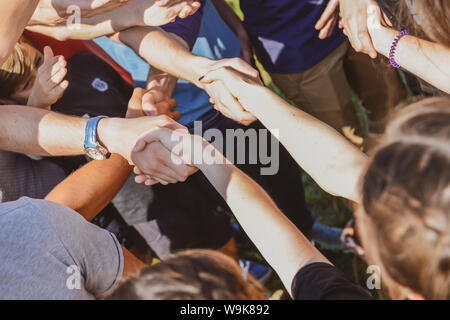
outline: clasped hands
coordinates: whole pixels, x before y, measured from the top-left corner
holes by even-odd
[[[203,152],[191,146],[202,146],[202,150],[210,144],[201,137],[190,135],[187,129],[168,116],[154,116],[149,118],[154,122],[154,126],[140,135],[131,153],[130,162],[135,166],[136,182],[151,185],[158,183],[165,185],[172,183],[183,182],[199,169],[194,165],[194,152]],[[250,86],[261,85],[258,78],[240,72],[228,65],[209,72],[199,80],[205,86],[215,85],[214,89],[223,90],[219,94],[220,99],[229,96],[234,102],[231,110],[220,100],[221,105],[215,107],[227,116],[239,114],[248,114],[250,118],[255,119],[239,102],[240,98],[245,101],[246,92]],[[148,93],[141,89],[136,89],[130,104],[128,113],[137,116],[145,115],[142,105]],[[167,114],[173,114],[172,108],[177,104],[172,104],[167,111]]]

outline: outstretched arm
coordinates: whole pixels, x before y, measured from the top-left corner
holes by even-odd
[[[318,262],[330,263],[289,220],[283,214],[264,190],[255,182],[232,164],[210,144],[200,137],[174,133],[170,130],[164,128],[152,130],[140,141],[143,148],[148,143],[159,141],[174,152],[181,156],[189,163],[194,163],[204,174],[226,201],[247,234],[268,262],[279,275],[286,288],[290,291],[294,277],[301,268],[311,263]],[[202,154],[206,155],[199,161],[198,155]],[[184,148],[179,154],[181,142]]]
[[[178,16],[185,17],[196,12],[200,6],[199,2],[192,0],[171,0],[163,5],[158,4],[158,1],[152,0],[140,0],[138,1],[130,1],[118,8],[114,10],[94,15],[84,16],[78,21],[75,19],[69,20],[70,24],[64,21],[53,25],[46,23],[46,20],[52,20],[48,16],[45,20],[41,18],[31,22],[27,29],[31,31],[47,35],[60,40],[74,39],[87,40],[106,35],[109,35],[134,26],[160,26],[168,23]],[[35,15],[39,17],[39,9]]]
[[[251,79],[227,68],[223,68],[212,72],[205,76],[202,81],[206,83],[213,81],[221,81],[232,93],[244,108],[259,119],[278,138],[302,168],[326,191],[334,195],[339,196],[358,202],[360,201],[358,186],[359,179],[365,169],[367,162],[367,156],[348,141],[334,129],[301,110],[290,105],[271,90],[262,86]]]
[[[4,63],[11,53],[15,45],[22,34],[25,27],[28,23],[40,0],[29,0],[25,1],[19,0],[0,0],[0,19],[1,23],[0,28],[0,67]]]
[[[154,67],[177,78],[181,78],[190,82],[205,90],[215,101],[216,104],[234,110],[233,119],[248,125],[256,119],[253,116],[242,110],[242,108],[230,94],[227,89],[215,83],[209,84],[200,83],[199,78],[209,71],[218,69],[224,66],[228,66],[254,78],[258,78],[258,71],[253,68],[242,60],[238,58],[215,61],[210,59],[192,54],[189,49],[188,43],[175,34],[170,32],[166,32],[160,28],[156,27],[149,27],[145,28],[131,28],[114,35],[112,38],[125,44],[131,48]]]

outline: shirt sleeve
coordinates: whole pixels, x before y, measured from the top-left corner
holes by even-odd
[[[299,270],[292,283],[292,295],[295,300],[370,300],[371,296],[359,286],[358,286],[353,283],[341,272],[337,268],[330,264],[324,263],[312,263]]]
[[[74,211],[62,205],[47,201],[41,201],[33,200],[33,203],[47,219],[49,224],[60,240],[69,255],[73,260],[74,264],[79,268],[84,281],[84,287],[88,292],[96,297],[103,297],[109,295],[118,285],[121,279],[124,265],[124,261],[122,249],[116,237],[111,233],[92,224],[87,221],[80,215]]]
[[[177,18],[175,22],[160,27],[167,32],[176,34],[184,40],[186,41],[190,48],[192,50],[199,34],[203,16],[203,11],[206,0],[201,0],[201,7],[195,14],[183,19]]]

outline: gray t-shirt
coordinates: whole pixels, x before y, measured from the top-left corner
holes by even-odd
[[[47,201],[22,198],[16,201],[0,204],[0,299],[93,299],[110,294],[117,286],[121,278],[123,270],[123,253],[119,243],[114,235],[88,222],[84,218],[74,211],[61,205]]]

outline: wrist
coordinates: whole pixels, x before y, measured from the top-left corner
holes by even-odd
[[[121,154],[120,149],[117,143],[118,139],[117,134],[121,132],[121,127],[122,129],[124,119],[114,118],[103,118],[99,123],[97,129],[97,138],[99,143],[106,148],[107,148],[110,153],[115,153],[120,154],[125,157],[126,155]],[[129,156],[125,158],[129,158]]]
[[[369,30],[376,51],[387,57],[389,56],[389,54],[390,48],[396,36],[396,31],[392,29],[382,26],[380,26]]]
[[[190,62],[189,65],[194,66],[191,68],[192,70],[190,73],[190,79],[186,79],[200,88],[204,88],[204,84],[199,81],[200,78],[204,76],[209,72],[212,71],[212,66],[216,62],[208,58],[198,56],[194,56]]]
[[[241,87],[242,94],[238,98],[239,102],[244,106],[245,110],[249,112],[258,118],[257,112],[263,108],[260,107],[261,103],[261,100],[264,100],[264,97],[267,97],[267,95],[273,94],[272,90],[262,85],[253,82],[251,83],[244,81]]]

